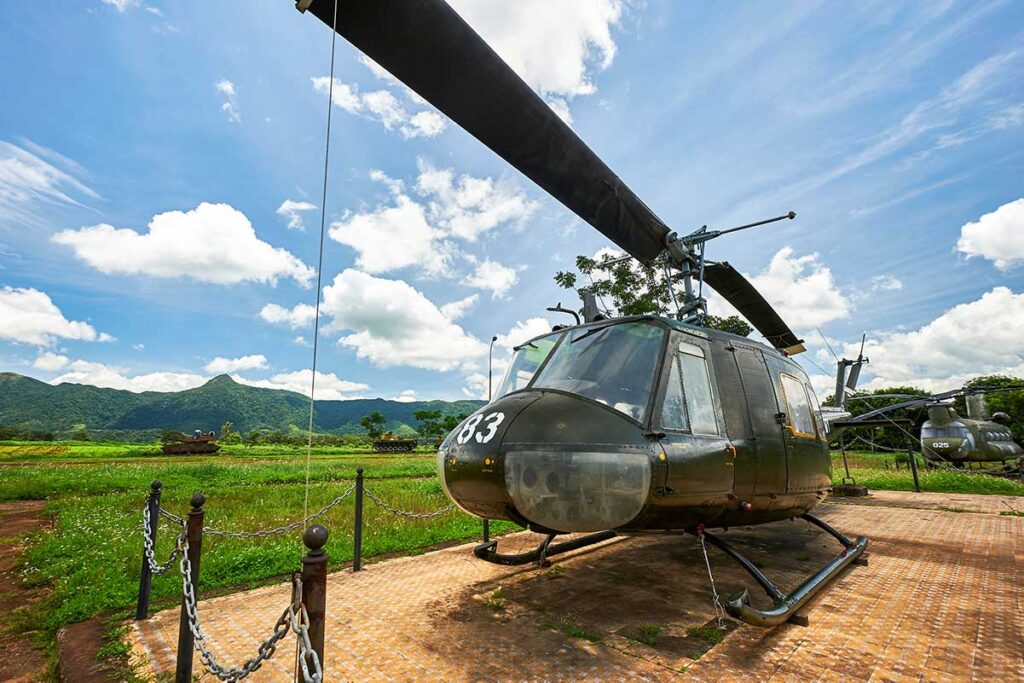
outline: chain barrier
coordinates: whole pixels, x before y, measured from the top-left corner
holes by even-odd
[[[161,507],[160,506],[159,511],[159,515],[178,525],[185,528],[185,520],[181,517],[174,514]],[[147,515],[148,513],[148,506],[147,508]]]
[[[142,530],[144,542],[144,555],[146,560],[153,575],[161,575],[170,569],[173,565],[176,558],[183,549],[183,543],[186,539],[184,532],[179,535],[168,559],[164,564],[157,564],[153,542],[150,533],[150,516],[149,505],[144,506]]]
[[[301,599],[302,591],[300,577],[294,577],[292,599],[275,624],[271,635],[258,646],[256,655],[240,667],[227,667],[218,662],[211,650],[212,642],[201,627],[196,596],[193,588],[191,564],[188,557],[188,542],[186,538],[183,544],[183,554],[179,565],[183,583],[184,607],[186,611],[188,625],[193,637],[194,647],[200,654],[201,661],[205,668],[220,680],[230,683],[240,681],[257,670],[276,653],[278,643],[292,631],[297,635],[304,679],[305,683],[322,683],[322,667],[308,637],[309,618]],[[313,662],[312,672],[306,662],[307,657]]]
[[[204,526],[203,531],[205,535],[245,539],[261,538],[293,531],[306,526],[310,522],[322,516],[339,504],[352,494],[355,489],[354,483],[342,494],[314,513],[287,525],[271,529],[256,531],[228,531],[220,530]]]
[[[710,582],[717,623],[718,628],[724,630],[726,627],[724,618],[726,614],[717,591],[707,551],[703,532],[702,531],[697,534],[700,541],[703,554]]]
[[[907,448],[894,448],[886,447],[868,440],[860,436],[855,436],[850,445],[859,441],[867,445],[872,448],[888,452],[901,453],[907,453]]]
[[[444,508],[428,513],[414,513],[397,509],[387,503],[378,497],[369,489],[365,487],[363,490],[365,495],[382,508],[390,513],[410,519],[424,519],[437,517],[447,513],[454,509],[454,504],[450,504]]]

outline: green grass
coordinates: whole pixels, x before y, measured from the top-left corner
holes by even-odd
[[[989,494],[1024,496],[1024,483],[1000,477],[962,470],[925,468],[919,456],[919,480],[922,491],[933,492]],[[885,468],[885,462],[892,462],[892,454],[847,451],[851,474],[858,483],[872,489],[912,491],[914,486],[912,473],[905,464],[900,470]],[[841,456],[838,452],[833,452],[833,485],[840,484],[845,473]]]
[[[687,631],[687,635],[691,637],[697,638],[711,645],[718,644],[725,637],[725,633],[722,629],[711,627],[690,627]]]
[[[557,621],[553,621],[549,619],[543,621],[541,626],[548,629],[557,630],[569,637],[588,641],[589,642],[600,643],[603,639],[601,635],[588,631],[576,624],[567,617]]]
[[[663,630],[661,626],[649,624],[642,624],[637,629],[636,640],[653,648],[656,645],[657,637],[660,636]]]

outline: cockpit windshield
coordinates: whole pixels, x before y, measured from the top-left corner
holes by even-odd
[[[494,395],[497,398],[509,393],[526,388],[539,367],[544,361],[563,333],[557,333],[534,340],[523,345],[517,350],[502,379]]]
[[[663,328],[645,321],[613,324],[595,328],[581,328],[569,331],[563,342],[556,348],[546,366],[532,384],[532,388],[545,388],[566,391],[600,402],[640,421],[644,420],[650,396],[655,383],[655,375],[666,332]]]

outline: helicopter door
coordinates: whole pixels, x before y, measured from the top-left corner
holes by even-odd
[[[787,492],[791,493],[821,490],[830,486],[830,458],[828,449],[819,436],[811,402],[808,394],[809,388],[793,369],[773,358],[769,365],[773,372],[773,378],[777,384],[779,399],[786,414],[784,429],[789,469]]]
[[[788,467],[783,429],[779,416],[784,410],[780,408],[771,377],[761,350],[735,345],[733,354],[739,371],[740,381],[750,419],[752,449],[755,456],[754,494],[761,495],[785,492],[788,474]]]
[[[665,492],[699,504],[707,500],[710,494],[730,493],[733,487],[733,458],[724,430],[707,343],[702,339],[673,334],[665,361],[664,394],[660,403],[660,428],[665,434],[661,441],[666,457]]]

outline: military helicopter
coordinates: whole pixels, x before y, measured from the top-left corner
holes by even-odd
[[[1012,420],[1008,414],[1000,412],[990,415],[986,396],[997,391],[1024,389],[1024,385],[965,387],[926,397],[915,397],[906,401],[865,413],[856,419],[872,419],[899,408],[926,408],[928,417],[921,426],[920,438],[922,455],[928,461],[934,463],[944,462],[962,468],[967,463],[1002,462],[1006,464],[1024,458],[1024,449],[1014,441],[1009,426]],[[964,397],[968,417],[961,417],[954,408],[953,400],[959,397]]]
[[[672,230],[523,82],[453,9],[441,0],[299,0],[297,7],[314,15],[642,264],[661,264],[672,284],[682,287],[675,318],[651,315],[604,319],[585,304],[583,321],[528,340],[517,349],[493,399],[449,434],[438,450],[439,475],[446,493],[460,509],[482,518],[510,520],[547,536],[535,551],[501,554],[493,541],[475,548],[477,558],[504,564],[543,563],[547,557],[623,534],[681,532],[698,533],[744,567],[774,601],[771,609],[754,609],[745,592],[725,604],[731,616],[764,627],[800,619],[797,610],[852,562],[865,563],[866,537],[851,540],[808,512],[827,497],[831,485],[828,428],[805,372],[790,356],[804,351],[803,344],[753,286],[731,265],[704,259],[706,243],[723,235],[796,216],[792,213],[726,230],[699,229],[682,237]],[[796,517],[807,519],[841,542],[842,552],[787,596],[745,557],[707,529],[774,522]],[[702,286],[714,287],[766,338],[767,344],[700,326],[707,309]],[[553,544],[556,535],[592,531],[582,538]]]

